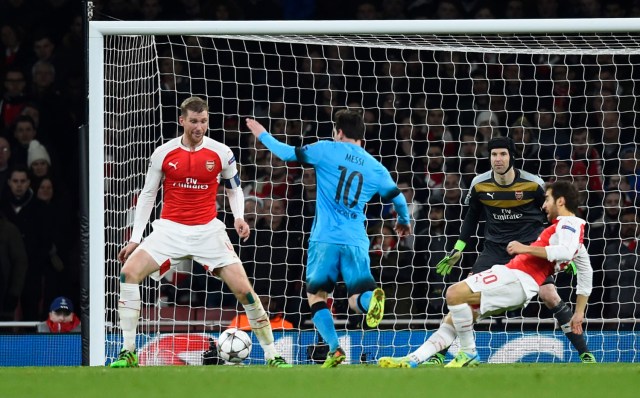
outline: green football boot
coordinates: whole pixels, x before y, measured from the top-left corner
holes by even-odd
[[[370,301],[368,311],[366,317],[366,322],[369,327],[373,328],[379,325],[382,319],[384,314],[384,310],[385,292],[380,288],[376,288],[373,292]]]
[[[328,353],[327,357],[325,361],[321,366],[323,368],[331,368],[336,367],[343,362],[346,358],[345,352],[342,348],[338,347],[336,351]]]
[[[478,354],[468,354],[462,351],[459,351],[455,358],[452,361],[445,365],[445,368],[454,368],[471,367],[475,367],[480,363]]]
[[[291,368],[294,366],[291,364],[287,363],[285,359],[280,356],[277,356],[267,361],[267,365],[270,367],[281,368]]]
[[[383,368],[415,368],[418,366],[416,362],[413,361],[407,356],[403,357],[381,357],[378,361],[379,366]]]
[[[444,364],[445,359],[445,355],[444,355],[440,353],[437,353],[431,357],[424,362],[420,364],[420,367],[425,367],[440,366]]]
[[[118,359],[112,362],[109,366],[112,368],[123,368],[138,367],[139,365],[138,360],[138,356],[135,350],[131,351],[124,349],[122,349],[119,354]]]
[[[580,354],[580,356],[579,356],[582,363],[597,363],[597,361],[595,357],[592,353],[588,352],[587,352]]]

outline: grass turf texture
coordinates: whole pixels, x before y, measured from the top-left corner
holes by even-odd
[[[411,369],[384,369],[371,365],[343,365],[334,369],[322,369],[318,366],[297,366],[291,369],[275,369],[262,366],[234,367],[230,366],[152,367],[129,369],[115,369],[86,367],[0,368],[0,398],[43,397],[53,398],[94,397],[124,398],[157,397],[251,397],[266,398],[307,397],[384,398],[435,397],[442,398],[455,397],[490,398],[563,397],[639,397],[640,364],[574,364],[482,364],[479,368],[461,369],[427,368]]]

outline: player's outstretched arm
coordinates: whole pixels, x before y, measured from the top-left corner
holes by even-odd
[[[283,161],[296,161],[297,160],[296,148],[285,143],[279,141],[266,131],[263,125],[254,119],[247,118],[246,123],[252,134],[270,150],[274,154]]]
[[[266,132],[266,130],[264,126],[260,123],[254,119],[248,118],[247,117],[246,122],[247,126],[253,135],[257,138],[264,132]]]

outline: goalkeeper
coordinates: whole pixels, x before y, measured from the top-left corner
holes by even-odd
[[[484,247],[470,271],[475,274],[489,269],[496,264],[507,264],[513,257],[507,253],[507,243],[516,240],[528,245],[536,240],[546,224],[546,217],[541,208],[545,199],[544,183],[541,178],[513,167],[515,159],[515,145],[509,137],[498,137],[489,140],[490,162],[492,170],[476,176],[473,180],[465,201],[468,206],[459,237],[452,251],[438,263],[436,271],[443,276],[447,275],[460,260],[467,242],[476,229],[482,216],[486,222]],[[447,350],[455,338],[455,331],[448,313],[437,331],[433,333],[423,345],[406,357],[390,358],[380,358],[379,364],[383,367],[411,367],[418,364],[431,365],[443,365]],[[565,334],[577,351],[582,362],[592,363],[597,361],[589,351],[583,334],[574,334],[569,326],[573,311],[559,296],[554,284],[554,280],[550,275],[539,289],[539,297],[550,310]],[[572,264],[567,271],[575,273],[575,268]]]

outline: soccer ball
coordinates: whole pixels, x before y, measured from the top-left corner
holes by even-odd
[[[244,331],[234,328],[229,328],[221,333],[218,338],[218,349],[220,358],[229,363],[235,364],[240,363],[250,355],[252,344],[250,336]]]

